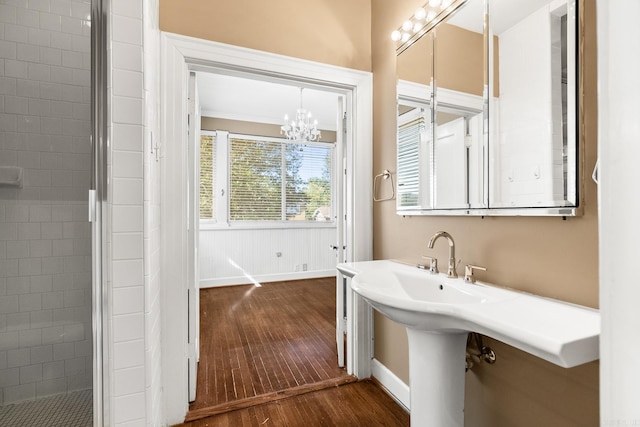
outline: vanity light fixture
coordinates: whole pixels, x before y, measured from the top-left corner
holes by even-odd
[[[399,44],[398,49],[403,49],[407,47],[438,23],[443,20],[451,13],[468,0],[428,0],[428,2],[416,10],[412,18],[404,21],[402,25],[391,33],[391,39]]]
[[[289,121],[289,117],[285,113],[284,120],[284,125],[281,126],[281,133],[288,139],[301,142],[311,142],[318,141],[321,135],[320,131],[317,128],[318,120],[312,120],[312,114],[303,108],[302,95],[303,88],[300,88],[300,106],[296,111],[295,118]]]

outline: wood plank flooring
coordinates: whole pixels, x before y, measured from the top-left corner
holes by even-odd
[[[265,426],[280,427],[284,426],[293,427],[330,426],[351,427],[406,427],[410,425],[409,414],[376,385],[370,379],[337,387],[330,388],[278,401],[226,413],[179,425],[183,427],[260,427]]]
[[[335,277],[317,279],[271,283],[266,283],[261,286],[249,285],[204,289],[200,293],[200,355],[196,401],[191,404],[187,420],[198,418],[204,415],[251,405],[258,396],[270,396],[277,398],[276,394],[285,390],[299,390],[304,393],[314,389],[314,383],[328,387],[356,380],[338,367],[335,340]]]
[[[358,381],[338,367],[335,339],[335,277],[317,279],[204,289],[200,291],[200,355],[196,401],[191,404],[183,426],[193,427],[216,426],[391,426],[409,426],[409,415],[371,380]]]

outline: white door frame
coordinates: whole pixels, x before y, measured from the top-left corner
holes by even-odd
[[[161,36],[161,119],[162,123],[161,158],[161,187],[162,191],[161,216],[162,376],[165,423],[172,424],[182,422],[188,410],[187,359],[187,338],[188,322],[187,299],[188,267],[188,218],[186,186],[187,168],[187,150],[188,76],[190,69],[200,66],[244,71],[265,76],[272,76],[344,89],[348,102],[347,135],[348,167],[347,180],[347,259],[352,262],[372,259],[372,73],[350,69],[163,32]]]
[[[188,256],[187,263],[191,267],[187,269],[188,281],[188,354],[189,402],[196,401],[197,369],[199,358],[199,272],[198,268],[199,212],[199,165],[200,153],[199,146],[201,128],[200,107],[196,76],[192,71],[189,77],[189,98],[188,102],[189,108],[187,157],[188,167],[188,204],[187,210],[188,232]]]

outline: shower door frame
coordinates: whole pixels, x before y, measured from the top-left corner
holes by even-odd
[[[108,205],[107,181],[108,95],[107,84],[108,78],[107,25],[109,13],[110,0],[91,0],[91,7],[91,141],[92,151],[91,184],[88,197],[88,219],[91,224],[92,284],[92,326],[93,380],[92,386],[93,402],[93,427],[102,427],[110,424],[109,415],[109,397],[107,376],[104,375],[108,370],[108,324],[105,320],[108,297],[106,268],[107,262],[107,247],[108,237],[105,222]]]

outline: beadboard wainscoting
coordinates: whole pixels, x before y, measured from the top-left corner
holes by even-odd
[[[331,276],[335,275],[336,254],[331,246],[336,244],[336,227],[321,227],[254,229],[209,229],[200,231],[199,248],[200,288],[250,283],[257,281],[274,281]]]

